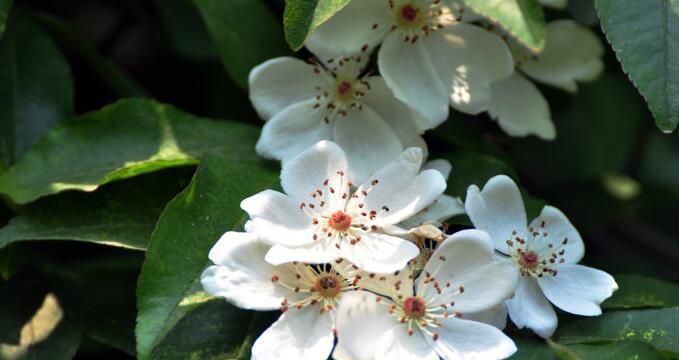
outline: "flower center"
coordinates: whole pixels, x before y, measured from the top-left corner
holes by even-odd
[[[324,298],[333,298],[337,296],[341,293],[341,281],[337,278],[333,276],[329,275],[318,279],[315,285],[315,291],[319,294]]]
[[[353,87],[351,83],[347,81],[341,81],[337,86],[337,91],[338,97],[343,98],[350,94]]]
[[[537,267],[539,258],[537,254],[533,251],[529,251],[521,255],[519,262],[522,267],[525,268],[529,270],[533,270]]]
[[[333,229],[339,231],[344,231],[350,228],[352,221],[351,216],[341,211],[337,211],[331,215],[328,221],[328,225]]]
[[[404,301],[403,306],[404,314],[408,317],[412,319],[417,319],[423,317],[426,313],[427,307],[425,302],[422,298],[416,297],[409,297]]]
[[[400,9],[401,19],[405,22],[410,23],[415,22],[418,18],[420,10],[419,8],[411,4],[408,4],[404,6]]]

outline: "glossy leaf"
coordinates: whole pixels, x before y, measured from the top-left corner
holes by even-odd
[[[310,33],[349,3],[350,0],[289,0],[286,5],[283,22],[284,22],[285,34],[288,43],[293,50],[299,50],[303,45]],[[357,1],[365,1],[363,0],[354,0]]]
[[[577,344],[568,346],[568,349],[575,353],[583,359],[610,360],[617,360],[626,359],[633,360],[637,359],[642,360],[667,360],[668,358],[651,345],[640,341],[624,340],[598,344]]]
[[[571,323],[560,328],[557,333],[556,340],[562,344],[595,343],[605,341],[630,340],[638,340],[651,344],[656,348],[673,356],[679,356],[679,339],[676,335],[679,331],[679,324],[676,320],[679,316],[679,308],[666,308],[664,309],[657,309],[605,312],[602,316],[588,318]]]
[[[253,153],[253,148],[247,141],[256,138],[257,132],[251,127],[238,123],[204,119],[183,112],[171,106],[144,99],[130,99],[117,102],[98,111],[83,115],[66,122],[43,137],[27,152],[19,162],[0,176],[0,193],[4,193],[17,203],[26,203],[43,196],[69,190],[93,191],[105,183],[171,167],[196,164],[205,154],[230,154]]]
[[[542,8],[538,0],[463,0],[464,4],[477,13],[488,19],[502,28],[530,50],[537,53],[544,48],[546,39],[546,22]]]
[[[679,306],[679,285],[674,284],[656,279],[638,275],[616,275],[615,279],[619,286],[619,290],[614,293],[612,297],[607,300],[602,304],[603,308],[608,309],[653,308],[670,307],[675,307]]]
[[[624,70],[646,100],[658,126],[661,130],[669,132],[675,129],[679,123],[679,55],[679,0],[596,0],[596,8],[601,21],[601,25]]]
[[[70,192],[40,200],[24,209],[4,227],[0,229],[0,249],[16,241],[44,240],[70,240],[83,241],[138,250],[145,250],[157,220],[166,204],[187,185],[186,177],[164,173],[152,174],[128,181],[111,184],[92,194]]]
[[[236,153],[206,158],[200,166],[190,186],[171,202],[161,216],[151,240],[137,288],[138,312],[136,333],[138,357],[143,360],[151,358],[158,345],[181,319],[196,307],[195,295],[200,289],[200,275],[209,262],[207,256],[210,249],[224,232],[241,228],[247,216],[239,207],[241,200],[262,190],[272,187],[278,180],[278,173],[275,168],[257,158],[251,149],[254,145],[254,136],[239,141],[247,149]]]
[[[248,75],[252,68],[268,59],[286,54],[288,50],[285,44],[279,21],[267,6],[263,0],[195,0],[205,22],[223,64],[231,78],[243,89],[248,89]]]
[[[63,55],[50,38],[39,28],[31,23],[14,19],[8,23],[8,29],[0,41],[0,171],[16,162],[38,137],[61,121],[71,116],[73,112],[73,84],[69,67]]]

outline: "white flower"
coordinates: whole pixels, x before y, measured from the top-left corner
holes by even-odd
[[[311,34],[306,44],[311,51],[321,56],[328,57],[369,50],[381,44],[378,57],[379,69],[386,83],[399,99],[423,115],[430,122],[421,129],[432,129],[448,117],[449,105],[465,113],[474,114],[487,110],[491,99],[491,84],[511,76],[514,68],[510,52],[500,37],[479,27],[456,21],[454,11],[456,7],[452,0],[363,0],[351,2]]]
[[[442,194],[446,186],[443,176],[437,170],[425,170],[420,172],[422,153],[419,148],[409,148],[395,161],[385,166],[356,188],[352,180],[351,169],[342,148],[331,142],[322,141],[283,165],[281,176],[281,184],[285,194],[270,190],[265,191],[244,200],[240,206],[250,215],[252,231],[260,238],[273,246],[266,256],[267,261],[275,265],[291,261],[301,261],[311,263],[328,263],[340,257],[348,260],[361,268],[372,272],[387,273],[403,268],[409,260],[419,255],[417,247],[409,241],[384,233],[381,228],[394,225],[406,219],[429,205]]]
[[[551,337],[557,326],[557,317],[550,302],[567,312],[579,315],[592,316],[601,314],[600,303],[611,295],[617,289],[617,285],[610,275],[602,271],[577,264],[584,255],[584,245],[580,235],[562,212],[552,206],[545,206],[539,216],[527,225],[526,213],[519,189],[509,177],[501,175],[490,179],[481,191],[476,185],[469,188],[465,204],[468,215],[476,228],[486,231],[491,235],[496,250],[507,256],[508,260],[520,271],[521,276],[514,298],[507,302],[510,318],[519,328],[528,327],[542,337]]]
[[[360,57],[347,57],[334,61],[329,65],[312,65],[291,57],[282,57],[270,60],[254,68],[250,74],[250,98],[255,109],[266,122],[256,148],[258,153],[265,157],[286,161],[321,140],[332,140],[344,149],[352,165],[357,181],[361,181],[385,164],[395,159],[405,148],[419,147],[426,153],[426,145],[415,122],[419,117],[403,103],[396,99],[380,76],[362,76],[363,62]]]
[[[534,134],[546,140],[553,140],[557,135],[552,119],[548,103],[538,89],[528,78],[559,88],[572,93],[577,92],[577,82],[592,81],[604,71],[602,59],[604,49],[598,37],[589,29],[578,24],[571,20],[558,20],[548,24],[545,49],[536,57],[516,44],[512,47],[518,71],[508,78],[492,85],[492,100],[488,111],[491,117],[498,120],[500,127],[511,136],[523,136]]]
[[[280,318],[265,331],[256,341],[252,349],[252,359],[258,360],[269,359],[293,359],[326,360],[332,350],[334,343],[335,310],[341,297],[347,292],[355,289],[352,281],[340,275],[337,268],[352,267],[346,261],[325,265],[312,266],[300,263],[290,263],[274,266],[265,262],[264,257],[269,247],[250,233],[226,232],[211,250],[209,257],[216,265],[208,267],[200,277],[204,290],[212,295],[222,297],[236,306],[247,309],[263,311],[281,309],[283,313]]]
[[[414,280],[411,272],[403,271],[386,278],[360,277],[357,281],[358,286],[364,289],[343,297],[337,317],[338,345],[334,356],[338,358],[359,360],[366,359],[480,359],[499,359],[508,357],[516,351],[514,343],[496,327],[472,320],[468,316],[493,309],[511,296],[517,281],[517,273],[508,263],[496,260],[489,235],[479,230],[465,230],[452,235],[437,248],[421,275]],[[375,295],[366,291],[374,292],[381,295]]]

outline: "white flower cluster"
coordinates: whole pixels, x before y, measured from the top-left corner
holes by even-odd
[[[529,56],[517,45],[503,39],[501,32],[471,24],[481,19],[452,0],[354,0],[312,34],[306,45],[319,59],[309,64],[293,58],[275,58],[255,68],[250,75],[250,94],[253,105],[266,122],[256,149],[261,156],[282,160],[281,192],[266,190],[242,201],[241,206],[249,216],[244,232],[226,232],[208,254],[214,265],[206,269],[201,278],[204,290],[241,308],[264,311],[281,309],[282,316],[257,339],[252,349],[252,359],[442,359],[503,359],[517,351],[514,342],[502,332],[508,315],[519,328],[527,327],[546,339],[554,333],[558,320],[552,304],[569,313],[591,316],[601,314],[600,304],[618,287],[607,273],[577,264],[584,255],[584,245],[576,229],[559,210],[546,205],[539,217],[528,223],[520,190],[510,178],[501,175],[490,179],[483,189],[470,185],[465,202],[443,194],[451,165],[439,159],[424,164],[428,150],[420,134],[447,119],[450,107],[473,115],[487,110],[510,135],[534,134],[551,139],[555,134],[545,99],[527,77],[574,92],[577,80],[589,80],[601,72],[601,44],[589,31],[567,20],[549,24],[547,46],[539,56]],[[475,228],[447,235],[442,221],[466,212]],[[365,74],[371,51],[379,46],[377,61],[381,76]]]

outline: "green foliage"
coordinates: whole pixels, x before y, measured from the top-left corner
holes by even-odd
[[[24,209],[4,227],[0,229],[0,249],[14,242],[32,240],[72,240],[92,242],[105,245],[141,250],[145,250],[157,220],[167,202],[184,188],[187,182],[184,176],[171,176],[165,171],[124,182],[111,184],[92,194],[69,192],[35,202]]]
[[[91,191],[106,183],[170,167],[196,164],[200,158],[208,154],[252,152],[246,141],[257,136],[251,127],[232,122],[219,122],[190,115],[170,106],[143,99],[133,99],[120,101],[101,110],[78,117],[66,122],[43,137],[24,155],[18,163],[0,176],[0,191],[18,203],[26,203],[43,196],[73,189]]]
[[[262,0],[194,0],[202,15],[222,62],[231,78],[243,89],[248,89],[248,74],[253,67],[273,57],[285,55],[287,51],[279,21],[271,12]]]
[[[669,132],[675,129],[679,123],[679,51],[679,0],[596,0],[596,8],[601,21],[601,25],[624,70],[637,87],[646,100],[659,128],[664,131]]]
[[[679,286],[674,284],[656,279],[638,275],[618,275],[614,277],[619,286],[619,290],[614,293],[613,296],[602,304],[603,308],[614,310],[619,309],[646,308],[679,307]]]
[[[8,15],[9,12],[13,2],[13,0],[0,0],[0,38],[5,30],[5,26]]]
[[[676,335],[679,331],[679,324],[676,320],[679,315],[679,308],[621,311],[615,311],[607,312],[598,317],[586,318],[561,327],[557,333],[556,340],[567,345],[574,344],[626,340],[636,340],[645,342],[666,353],[671,356],[679,356],[679,339]]]
[[[206,158],[201,164],[190,186],[170,203],[161,216],[151,240],[137,288],[138,312],[136,333],[138,358],[143,359],[153,358],[159,345],[177,323],[205,299],[197,294],[200,287],[200,276],[204,268],[210,263],[207,257],[209,250],[224,232],[239,229],[246,220],[246,214],[238,208],[241,200],[262,190],[272,187],[278,180],[278,174],[275,168],[266,165],[249,150],[255,143],[244,139],[240,143],[246,146],[242,151],[225,153],[225,155]]]
[[[13,19],[9,22],[7,32],[0,41],[0,171],[14,163],[33,143],[38,137],[61,121],[71,116],[73,112],[73,84],[68,63],[54,43],[40,28],[26,21]]]
[[[173,45],[179,53],[189,58],[199,60],[212,58],[216,58],[217,55],[208,34],[207,28],[192,0],[154,0],[153,2],[157,9],[170,39]]]
[[[463,0],[464,4],[477,13],[485,17],[505,30],[523,45],[533,52],[538,53],[544,48],[546,39],[546,23],[543,11],[541,5],[538,0]]]
[[[288,43],[293,50],[299,50],[304,44],[309,34],[319,26],[348,4],[350,0],[288,0],[286,6],[283,19],[285,31],[285,37]]]

